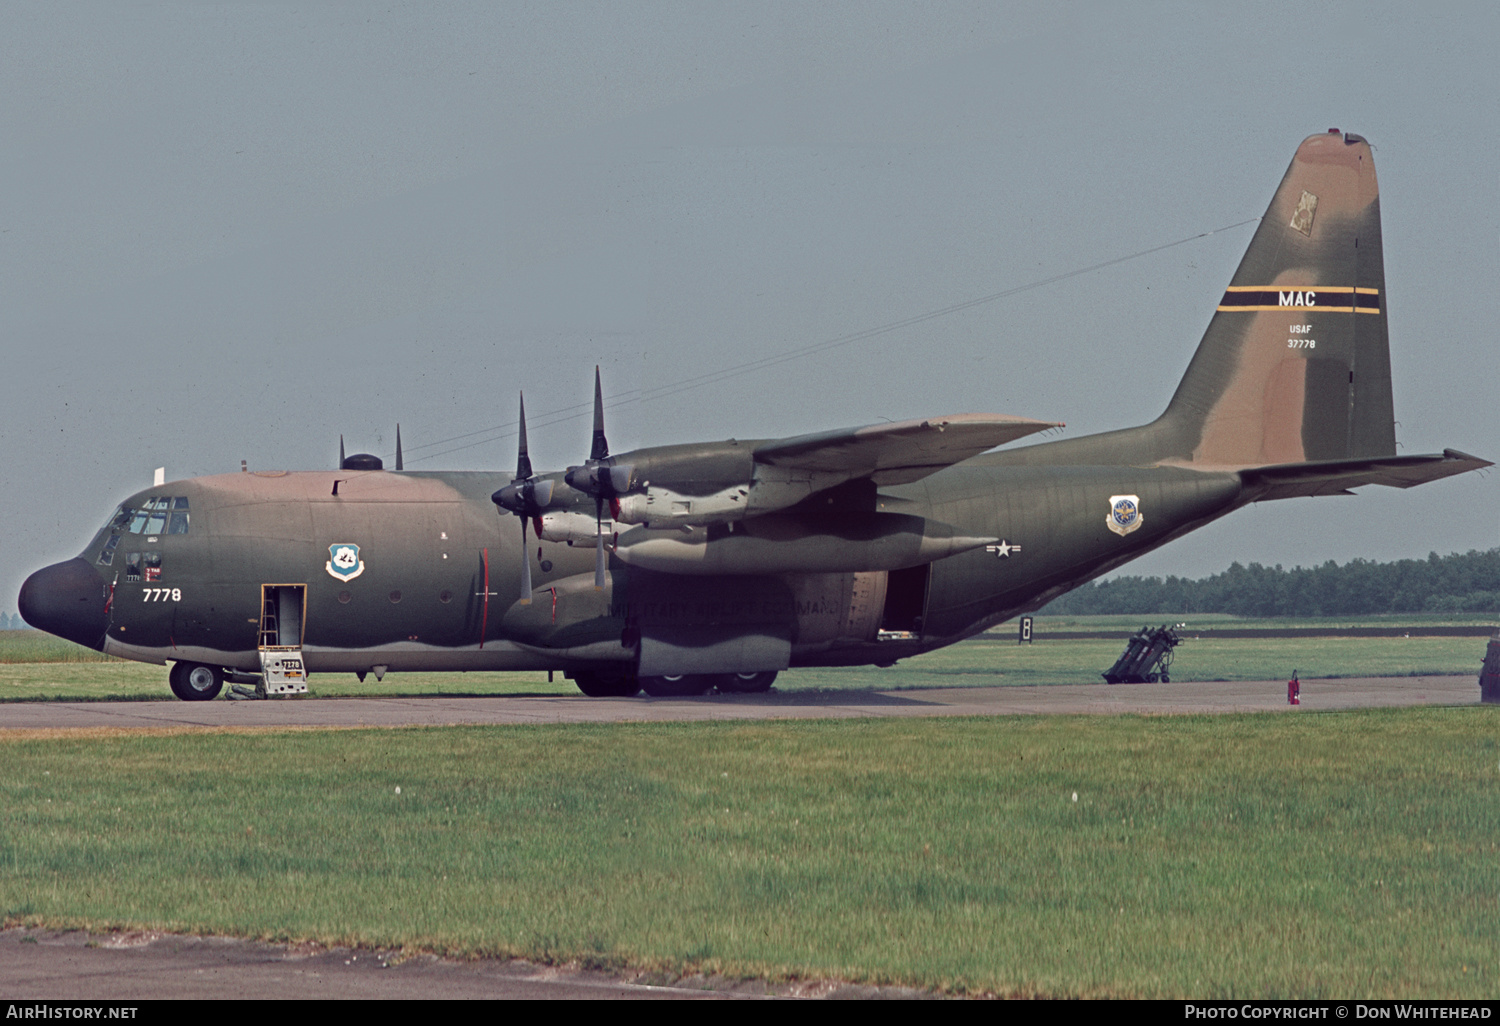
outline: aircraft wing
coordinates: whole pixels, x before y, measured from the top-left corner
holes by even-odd
[[[754,461],[763,465],[841,475],[848,479],[870,476],[878,486],[908,483],[1005,443],[1060,424],[1019,417],[988,414],[961,414],[808,434],[763,443],[754,450]]]
[[[1264,492],[1256,500],[1348,493],[1349,489],[1368,484],[1377,484],[1405,488],[1493,465],[1490,461],[1451,449],[1446,449],[1440,454],[1434,454],[1274,465],[1241,470],[1239,475],[1247,488]]]

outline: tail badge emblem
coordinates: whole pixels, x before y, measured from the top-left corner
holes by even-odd
[[[1124,537],[1141,526],[1143,518],[1139,508],[1139,498],[1135,495],[1116,495],[1110,497],[1110,512],[1106,519],[1106,526],[1113,532]]]
[[[1310,236],[1318,200],[1317,196],[1307,191],[1303,191],[1289,226],[1305,235]]]

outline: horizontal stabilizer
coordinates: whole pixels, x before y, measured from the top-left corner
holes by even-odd
[[[1240,476],[1247,490],[1254,492],[1253,501],[1346,493],[1349,489],[1369,484],[1406,488],[1493,465],[1490,461],[1446,448],[1443,453],[1363,459],[1322,461],[1264,466],[1240,471]]]
[[[952,416],[875,425],[791,437],[762,444],[754,451],[754,461],[763,465],[840,475],[846,479],[869,477],[878,485],[895,485],[915,481],[1002,444],[1061,424],[993,414],[961,414]]]

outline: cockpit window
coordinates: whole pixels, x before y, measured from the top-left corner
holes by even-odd
[[[181,496],[150,496],[135,506],[122,506],[110,521],[109,528],[112,532],[151,535],[171,534],[175,535],[188,533],[190,521],[189,500]]]

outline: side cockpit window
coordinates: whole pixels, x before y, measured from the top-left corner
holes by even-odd
[[[126,555],[125,574],[125,582],[134,582],[144,580],[148,582],[160,580],[161,570],[161,554],[157,552],[131,552]]]
[[[189,506],[187,497],[174,497],[171,501],[171,511],[166,533],[175,535],[188,533],[189,520]]]
[[[190,527],[190,506],[188,498],[183,496],[152,496],[143,500],[119,507],[106,524],[110,536],[104,543],[97,560],[99,565],[111,565],[122,534],[143,535],[153,540],[162,535],[187,535]]]

